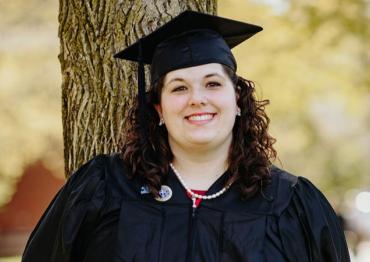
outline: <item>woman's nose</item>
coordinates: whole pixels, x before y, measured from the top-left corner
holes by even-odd
[[[202,90],[198,89],[193,89],[191,93],[191,95],[189,101],[189,105],[205,105],[207,102],[207,97],[206,93]]]

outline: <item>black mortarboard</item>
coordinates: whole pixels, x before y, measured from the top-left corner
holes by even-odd
[[[144,109],[145,99],[145,83],[144,64],[151,64],[151,83],[155,82],[162,76],[169,72],[177,69],[211,63],[219,63],[227,66],[236,71],[236,61],[230,49],[262,30],[262,27],[242,22],[220,17],[188,10],[180,14],[148,35],[143,37],[130,46],[114,55],[117,58],[139,62],[138,74],[139,98],[139,106]]]
[[[114,55],[117,58],[139,62],[152,65],[151,69],[152,83],[160,77],[169,72],[176,69],[208,63],[208,59],[214,62],[228,63],[226,65],[235,70],[236,64],[231,52],[229,50],[252,36],[256,33],[262,30],[262,27],[234,20],[188,10],[183,12],[159,28],[148,35],[143,37],[130,46]],[[235,63],[235,67],[230,65]]]

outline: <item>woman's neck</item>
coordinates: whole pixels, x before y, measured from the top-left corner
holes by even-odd
[[[175,146],[171,147],[174,157],[173,163],[175,167],[182,177],[186,184],[190,189],[201,190],[206,190],[227,170],[228,166],[228,158],[229,148],[219,148],[216,150],[190,150],[191,152],[184,150],[181,148]]]

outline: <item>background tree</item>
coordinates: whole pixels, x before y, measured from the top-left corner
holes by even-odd
[[[190,9],[212,14],[216,14],[216,0],[207,0],[167,1],[163,0],[153,1],[110,1],[106,0],[94,1],[60,0],[59,25],[59,33],[61,48],[59,57],[62,73],[62,108],[65,166],[65,171],[67,175],[93,156],[100,153],[108,153],[118,150],[125,117],[136,93],[136,65],[132,63],[113,60],[113,54],[124,47],[129,45],[142,36],[149,33],[184,10]]]

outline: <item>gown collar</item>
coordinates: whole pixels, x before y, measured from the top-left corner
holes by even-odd
[[[261,214],[268,214],[272,213],[274,198],[271,196],[275,190],[274,181],[270,185],[265,188],[263,195],[261,193],[257,193],[254,197],[246,200],[242,200],[238,189],[236,185],[232,185],[224,194],[214,199],[201,201],[201,202],[197,209],[202,209],[207,208],[215,210],[234,212],[241,212]],[[172,169],[169,169],[168,175],[164,181],[164,185],[170,187],[172,191],[172,197],[168,200],[164,202],[159,202],[150,196],[152,201],[164,206],[181,205],[188,207],[192,207],[192,200],[187,195],[186,191]],[[214,194],[222,189],[231,175],[231,173],[227,170],[213,183],[207,191],[206,195]]]
[[[264,188],[262,192],[260,191],[254,196],[246,200],[241,199],[238,187],[234,184],[221,196],[214,199],[202,201],[198,208],[210,208],[224,211],[250,213],[261,214],[269,214],[282,213],[293,194],[296,177],[291,176],[292,178],[288,180],[284,178],[281,170],[273,166],[271,170],[271,183]],[[156,200],[149,194],[140,194],[141,187],[144,185],[134,178],[135,182],[128,180],[113,184],[118,185],[122,189],[120,194],[129,198],[133,198],[164,207],[171,205],[175,205],[191,207],[192,202],[187,195],[185,190],[173,171],[169,168],[169,172],[164,180],[164,184],[170,187],[172,191],[172,196],[168,201],[160,202]],[[206,195],[215,193],[222,189],[230,175],[230,171],[226,171],[209,188]],[[123,164],[120,159],[121,166],[118,177],[122,177],[122,169]]]

